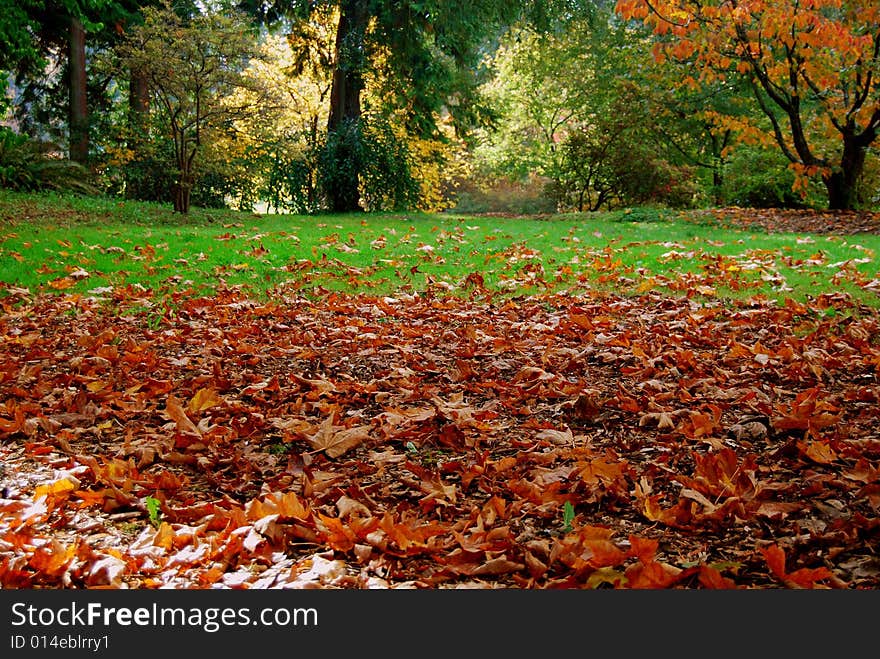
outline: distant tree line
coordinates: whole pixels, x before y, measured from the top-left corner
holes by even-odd
[[[880,176],[874,149],[880,118],[880,9],[847,0],[743,0],[735,5],[715,0],[522,0],[402,0],[245,0],[205,3],[177,0],[0,0],[0,81],[5,128],[0,128],[0,186],[20,189],[67,188],[170,203],[182,214],[193,204],[307,213],[409,209],[528,212],[583,211],[647,204],[680,207],[715,205],[866,208],[876,205]]]

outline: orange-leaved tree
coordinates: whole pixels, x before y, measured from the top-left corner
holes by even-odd
[[[768,121],[763,128],[754,122],[747,128],[755,136],[777,144],[803,181],[819,175],[827,190],[830,209],[852,209],[859,205],[859,185],[871,144],[876,140],[880,123],[880,2],[857,0],[617,0],[617,10],[623,18],[644,20],[660,38],[654,55],[695,62],[703,80],[742,74],[749,80],[757,103]]]

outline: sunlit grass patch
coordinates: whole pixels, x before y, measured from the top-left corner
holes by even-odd
[[[825,293],[847,293],[862,303],[878,307],[878,235],[842,236],[760,232],[685,221],[672,213],[649,209],[586,214],[567,214],[540,219],[417,213],[293,216],[196,209],[184,218],[159,205],[71,196],[0,194],[0,281],[34,291],[79,293],[135,285],[158,291],[209,293],[221,286],[246,287],[256,296],[280,286],[310,294],[325,291],[393,293],[431,291],[463,295],[523,295],[599,288],[625,294],[640,294],[653,290],[692,297],[748,298],[752,296],[803,301]]]

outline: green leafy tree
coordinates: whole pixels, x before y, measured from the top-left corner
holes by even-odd
[[[86,27],[94,28],[99,27],[87,16],[104,8],[107,0],[27,0],[10,9],[9,15],[4,14],[2,32],[12,54],[22,58],[12,67],[19,76],[33,75],[45,65],[49,55],[54,50],[58,50],[67,58],[67,124],[69,129],[68,142],[69,157],[76,162],[85,163],[88,157],[89,144],[86,84]],[[8,57],[0,56],[0,62],[4,62]]]
[[[35,10],[42,4],[42,0],[0,0],[0,109],[5,108],[8,77],[2,73],[23,74],[44,65],[43,55],[34,40],[33,35],[39,26],[35,17]]]
[[[593,209],[616,203],[635,203],[647,199],[682,204],[684,189],[659,185],[647,189],[643,181],[652,177],[658,181],[678,166],[691,189],[695,167],[720,172],[719,158],[724,138],[713,133],[710,121],[699,113],[715,104],[715,98],[687,99],[685,92],[672,86],[668,79],[681,72],[666,72],[652,62],[650,31],[620,22],[606,3],[582,5],[546,23],[528,23],[504,36],[490,63],[494,77],[484,88],[500,115],[493,129],[483,130],[474,153],[486,187],[493,187],[492,176],[521,181],[543,176],[562,208]],[[672,88],[678,96],[669,96]]]
[[[261,101],[260,96],[267,90],[273,97],[268,107],[264,106],[261,112],[237,119],[230,125],[231,130],[219,145],[229,153],[239,153],[247,166],[250,185],[238,190],[233,203],[242,208],[252,208],[258,202],[265,203],[271,209],[305,213],[319,211],[322,203],[318,183],[318,162],[323,143],[331,79],[327,62],[333,51],[309,51],[301,46],[303,39],[300,32],[308,32],[308,40],[316,40],[331,29],[332,16],[316,15],[310,23],[297,26],[298,30],[286,35],[266,34],[260,46],[261,57],[252,61],[245,74],[256,82],[257,95],[240,88],[226,102],[234,104],[255,104]]]
[[[146,81],[157,118],[171,136],[173,156],[173,203],[175,211],[185,214],[189,211],[199,158],[206,141],[229,122],[262,110],[268,95],[259,89],[258,82],[243,73],[251,59],[259,56],[256,32],[242,14],[211,11],[183,19],[168,4],[161,8],[145,8],[143,23],[132,27],[116,50],[123,70],[134,72]],[[248,91],[240,103],[228,102],[235,92],[244,89]]]
[[[9,71],[15,78],[19,99],[14,111],[19,124],[28,132],[40,138],[51,136],[60,143],[67,142],[69,157],[83,164],[94,154],[95,119],[107,114],[107,80],[94,75],[90,68],[96,54],[115,41],[125,25],[137,20],[140,6],[153,0],[16,0],[8,10],[3,9],[7,0],[0,0],[0,38],[7,48],[0,56],[0,71]]]
[[[553,176],[560,163],[559,147],[571,130],[587,120],[591,112],[592,100],[599,92],[595,77],[594,53],[583,34],[590,28],[585,22],[570,22],[564,30],[540,31],[528,25],[521,25],[504,36],[490,61],[492,79],[484,84],[482,91],[498,115],[493,125],[479,129],[475,154],[479,169],[522,181],[532,175]]]
[[[269,2],[244,1],[241,5],[271,23],[285,16],[297,23],[308,22],[311,12],[333,6],[339,13],[333,40],[332,81],[326,130],[324,164],[331,169],[332,182],[327,192],[329,209],[338,212],[361,210],[365,167],[372,158],[358,159],[370,145],[353,143],[364,136],[384,134],[388,131],[381,125],[369,126],[370,119],[397,113],[409,134],[421,137],[438,135],[438,125],[442,114],[449,113],[459,130],[471,125],[485,117],[484,109],[477,101],[481,55],[487,39],[522,10],[522,3],[499,0],[416,0],[401,1],[360,0]],[[378,99],[376,108],[365,107],[365,89],[374,84],[372,98]],[[384,140],[374,140],[372,145],[383,144]]]

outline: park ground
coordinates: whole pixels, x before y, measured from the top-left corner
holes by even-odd
[[[880,526],[880,290],[876,215],[725,209],[673,217],[637,209],[604,218],[375,217],[273,220],[242,216],[123,225],[66,201],[48,214],[31,198],[4,203],[1,247],[5,271],[0,284],[0,581],[4,588],[751,588],[875,589],[880,583],[877,543]]]

